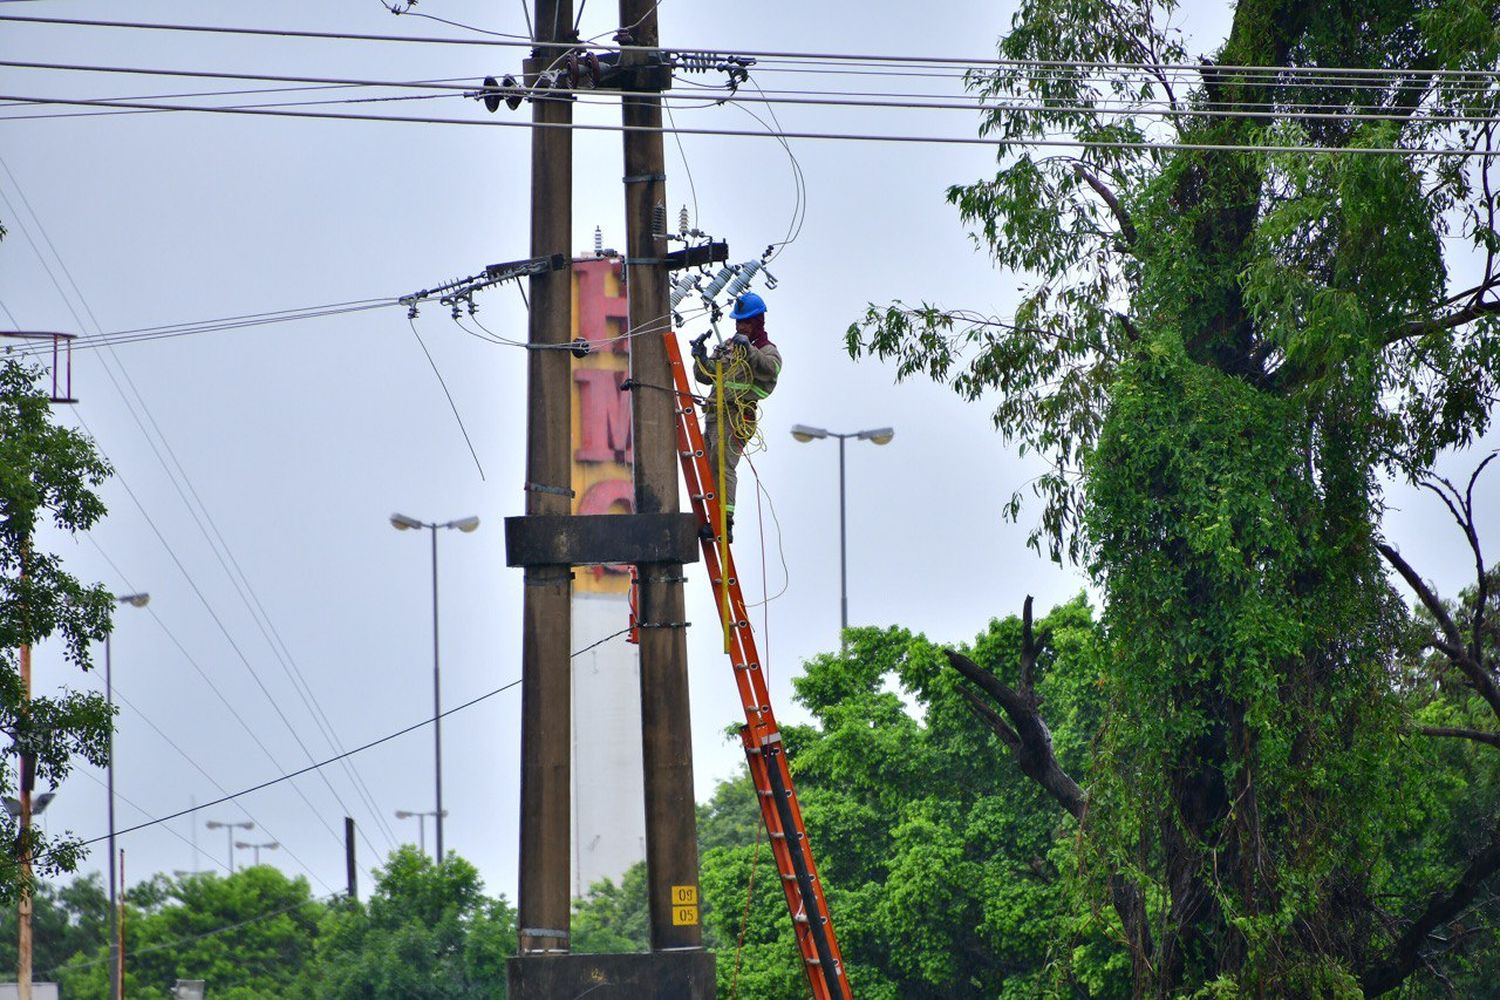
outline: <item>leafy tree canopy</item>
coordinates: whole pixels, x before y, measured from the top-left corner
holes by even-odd
[[[85,671],[91,667],[89,643],[104,638],[109,628],[112,597],[102,586],[86,586],[64,570],[60,557],[36,545],[36,528],[44,521],[65,532],[87,531],[106,511],[95,491],[111,471],[85,436],[54,423],[48,395],[38,389],[39,371],[10,360],[0,362],[0,730],[11,738],[10,754],[0,755],[0,791],[15,797],[22,782],[31,781],[33,787],[60,784],[77,756],[96,766],[104,765],[112,717],[101,695],[66,691],[58,695],[27,698],[18,651],[54,637],[62,643],[67,661]],[[0,837],[8,847],[0,853],[0,900],[15,902],[21,890],[21,856],[29,856],[39,875],[74,870],[79,854],[79,843],[65,837],[47,838],[33,825],[22,838],[15,819],[0,814]]]
[[[1480,613],[1458,621],[1380,532],[1382,472],[1426,481],[1440,452],[1470,444],[1489,428],[1500,377],[1500,281],[1494,122],[1500,106],[1500,9],[1495,0],[1360,3],[1238,0],[1227,40],[1191,77],[1169,0],[1024,0],[994,68],[970,75],[975,90],[1004,106],[981,123],[1000,155],[995,175],[947,192],[997,266],[1030,282],[1011,320],[929,305],[874,307],[848,331],[849,350],[893,361],[899,378],[926,374],[973,400],[994,393],[1000,432],[1047,459],[1034,544],[1086,566],[1103,592],[1098,685],[1107,705],[1088,761],[1068,763],[1053,708],[1043,709],[1045,647],[1023,621],[1018,676],[956,651],[947,658],[966,683],[973,711],[996,733],[1027,777],[1079,826],[1079,869],[1092,906],[1114,912],[1135,993],[1380,994],[1464,954],[1446,928],[1466,917],[1500,868],[1500,834],[1490,814],[1478,830],[1429,778],[1434,753],[1490,754],[1500,718],[1500,684]],[[1422,718],[1473,702],[1424,703],[1405,682],[1410,616],[1387,572],[1392,569],[1434,619],[1427,640],[1441,654],[1442,674],[1489,710],[1483,726],[1422,726]],[[1474,550],[1481,609],[1487,573],[1474,527],[1471,487],[1442,493]],[[1488,802],[1493,760],[1476,758],[1468,808]],[[1036,151],[1029,139],[1076,137],[1072,151]],[[1429,155],[1431,149],[1481,152],[1471,157]],[[1467,739],[1440,752],[1431,739]]]

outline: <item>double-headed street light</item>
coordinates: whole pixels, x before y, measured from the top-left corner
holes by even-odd
[[[839,497],[840,531],[841,601],[841,651],[845,648],[844,632],[848,629],[847,598],[846,523],[845,482],[845,443],[847,439],[867,440],[877,445],[886,445],[894,438],[894,430],[888,427],[844,433],[798,424],[791,427],[791,435],[798,441],[804,443],[819,439],[836,438],[839,444]]]
[[[429,817],[439,818],[447,813],[440,814],[435,811],[418,811],[396,810],[394,814],[397,819],[417,818],[419,822],[419,849],[425,856],[425,820]]]
[[[225,829],[227,838],[230,874],[234,873],[234,848],[235,844],[233,830],[238,829],[251,830],[255,828],[254,822],[248,821],[237,822],[209,820],[204,824],[209,830]]]
[[[480,524],[478,516],[470,516],[443,523],[427,522],[399,513],[393,513],[388,520],[398,530],[429,529],[431,538],[433,641],[435,776],[435,819],[437,860],[441,865],[444,855],[443,817],[447,814],[443,807],[442,791],[441,722],[438,598],[437,533],[438,528],[455,529],[468,534],[475,531]]]
[[[278,849],[281,845],[277,842],[272,841],[257,843],[252,843],[241,841],[235,841],[233,845],[235,849],[249,849],[254,851],[254,866],[260,866],[260,853],[261,849],[272,850]]]
[[[114,729],[112,691],[112,629],[105,637],[105,666],[106,700],[111,713],[111,725],[108,742],[107,793],[108,858],[110,911],[109,916],[109,946],[111,959],[110,974],[110,999],[117,1000],[122,996],[122,989],[118,925],[119,915],[117,899],[117,855],[115,835],[114,746]],[[150,598],[147,592],[116,596],[116,603],[143,609],[148,603]]]

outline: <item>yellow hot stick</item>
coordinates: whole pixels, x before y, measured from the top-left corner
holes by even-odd
[[[726,653],[730,651],[731,639],[730,608],[728,586],[728,568],[726,484],[726,415],[724,388],[723,363],[722,358],[715,358],[715,380],[718,446],[717,451],[717,494],[720,512],[719,539],[720,586],[722,599],[721,617],[724,629],[724,646]]]

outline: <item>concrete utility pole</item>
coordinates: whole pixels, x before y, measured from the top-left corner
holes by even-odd
[[[538,564],[524,567],[522,647],[521,796],[518,910],[520,956],[569,951],[571,826],[571,566]],[[525,511],[528,516],[571,514],[571,362],[567,350],[528,351],[528,414]],[[569,99],[535,97],[533,105],[532,158],[531,255],[571,254],[572,107]],[[530,276],[528,341],[533,345],[561,345],[571,341],[571,275],[567,269]],[[534,21],[537,45],[525,73],[527,85],[564,55],[573,36],[573,0],[535,0]]]
[[[640,660],[650,939],[653,952],[702,947],[698,867],[682,564],[656,563],[639,566]],[[624,132],[624,172],[627,239],[627,281],[630,331],[642,333],[630,339],[630,376],[643,386],[669,386],[674,384],[658,329],[670,318],[664,234],[653,224],[665,216],[666,196],[661,99],[657,96],[622,96],[623,124],[651,130]],[[674,514],[680,511],[675,409],[678,404],[672,393],[643,388],[633,392],[635,509],[637,514]],[[655,0],[620,0],[620,22],[629,36],[623,44],[650,47],[660,44]],[[652,54],[629,48],[621,55],[621,68],[645,63]]]

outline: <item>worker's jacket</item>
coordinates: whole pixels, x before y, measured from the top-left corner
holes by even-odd
[[[728,342],[721,344],[712,357],[706,360],[694,358],[694,377],[700,383],[711,386],[715,384],[716,361],[722,361],[725,403],[729,418],[729,427],[735,430],[739,438],[748,439],[754,430],[758,402],[771,394],[782,366],[782,357],[774,344],[766,339],[761,346]],[[716,419],[716,390],[711,390],[703,410],[709,419]]]

